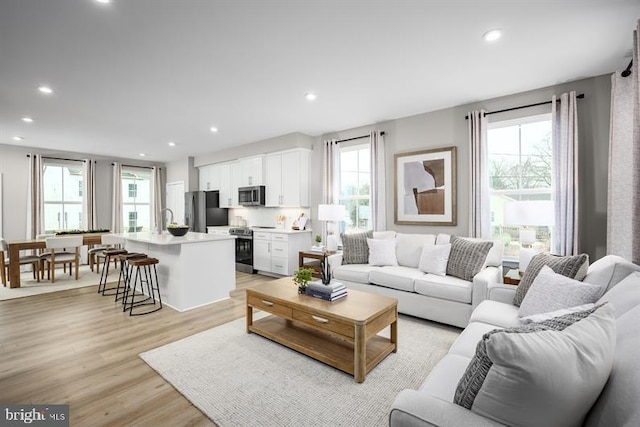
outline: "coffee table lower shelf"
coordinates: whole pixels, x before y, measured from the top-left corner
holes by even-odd
[[[289,320],[272,315],[255,321],[249,327],[249,331],[255,333],[347,373],[355,376],[354,357],[355,348],[354,343],[317,330],[295,321]],[[378,336],[373,336],[366,341],[366,362],[365,375],[396,348],[394,343],[390,342],[389,338]]]

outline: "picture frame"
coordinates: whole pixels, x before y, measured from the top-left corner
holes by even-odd
[[[395,191],[394,208],[394,223],[402,225],[432,225],[453,226],[457,225],[457,159],[455,146],[402,153],[394,154],[394,187]]]

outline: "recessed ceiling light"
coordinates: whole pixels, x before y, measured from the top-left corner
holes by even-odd
[[[498,40],[502,35],[502,30],[498,29],[493,29],[488,31],[483,34],[483,39],[488,42],[492,42]]]
[[[42,85],[38,87],[38,89],[41,93],[48,94],[52,94],[53,92],[53,91],[50,87],[45,85]]]
[[[313,101],[317,99],[317,95],[313,93],[309,92],[305,94],[305,98],[309,101]]]
[[[177,144],[175,142],[171,141],[167,143],[169,144],[168,145],[172,147],[173,147]]]
[[[20,141],[24,140],[24,137],[20,136],[14,136],[13,139],[15,141]]]
[[[145,157],[147,155],[144,153],[139,153],[140,158],[141,157]]]
[[[213,126],[211,128],[210,126],[210,131],[213,133],[217,133],[219,131],[217,127]]]
[[[23,116],[21,120],[26,123],[33,123],[33,118],[26,116],[24,118]]]
[[[111,0],[95,0],[96,2],[106,4],[111,2]]]

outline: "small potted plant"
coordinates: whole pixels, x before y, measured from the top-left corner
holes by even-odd
[[[315,242],[319,245],[321,244],[322,240],[322,238],[320,234],[316,234],[315,237]]]
[[[313,270],[309,268],[301,268],[294,273],[293,278],[293,282],[297,284],[298,288],[298,293],[303,294],[306,292],[307,284],[312,280],[312,276]]]

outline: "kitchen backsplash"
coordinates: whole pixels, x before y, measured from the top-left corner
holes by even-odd
[[[284,217],[284,229],[291,229],[293,223],[302,213],[308,220],[305,229],[313,229],[313,222],[310,218],[310,208],[275,208],[253,207],[247,208],[233,208],[229,209],[229,225],[234,226],[244,225],[241,220],[246,220],[246,225],[250,227],[256,226],[271,227],[278,227],[278,218]],[[321,228],[318,225],[314,228]]]

